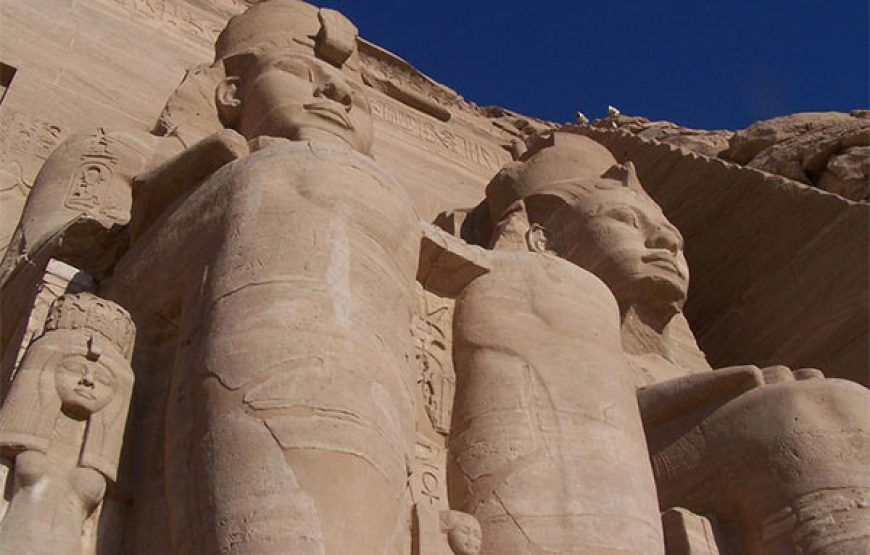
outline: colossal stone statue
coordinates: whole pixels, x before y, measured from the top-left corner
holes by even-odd
[[[133,383],[133,373],[129,363],[136,331],[128,313],[115,304],[86,293],[62,296],[53,304],[43,333],[30,345],[0,412],[0,444],[6,457],[14,460],[12,499],[0,526],[0,554],[82,554],[82,525],[103,499],[108,481],[115,481]]]
[[[479,208],[492,222],[489,241],[495,261],[502,259],[499,249],[552,253],[535,261],[529,252],[511,252],[490,274],[473,282],[458,298],[454,326],[457,384],[449,468],[452,500],[482,521],[484,553],[597,552],[655,553],[663,550],[648,501],[655,494],[638,451],[645,450],[644,436],[636,431],[642,418],[650,448],[661,510],[679,505],[713,518],[725,540],[720,547],[724,553],[859,553],[870,543],[870,475],[862,462],[870,456],[870,432],[867,421],[870,392],[853,382],[824,379],[817,369],[739,367],[710,371],[685,365],[700,359],[679,318],[689,279],[680,235],[642,189],[630,164],[618,165],[607,150],[586,137],[557,132],[498,174],[488,186],[486,202]],[[600,523],[576,534],[579,518]],[[639,386],[639,414],[630,408]],[[631,533],[617,531],[632,522]],[[564,289],[561,299],[549,298]]]
[[[172,326],[175,339],[162,345],[172,359],[165,422],[165,460],[171,546],[177,553],[396,553],[410,550],[411,501],[406,485],[414,444],[412,349],[410,329],[420,237],[418,218],[405,191],[369,157],[372,139],[371,113],[360,81],[355,27],[339,13],[291,0],[267,0],[231,20],[217,41],[216,58],[227,74],[214,93],[226,130],[211,139],[238,157],[201,181],[189,168],[205,141],[138,178],[142,190],[134,190],[132,247],[119,262],[106,289],[137,313],[157,314]]]
[[[653,479],[647,458],[642,424],[635,397],[635,379],[620,345],[619,306],[603,281],[571,261],[570,249],[583,247],[571,226],[560,226],[558,235],[551,232],[554,222],[547,217],[559,200],[540,191],[521,191],[516,188],[553,184],[552,173],[563,170],[550,160],[554,149],[542,149],[539,155],[504,169],[488,186],[486,206],[496,224],[491,242],[493,270],[467,286],[457,300],[454,324],[454,353],[457,372],[457,388],[449,446],[448,484],[452,503],[479,518],[483,531],[483,553],[663,553],[663,541]],[[579,136],[559,134],[557,144],[576,157],[575,172],[555,184],[563,190],[579,187],[624,188],[617,175],[631,170],[617,165],[602,146]],[[559,211],[560,222],[573,221],[568,211]]]

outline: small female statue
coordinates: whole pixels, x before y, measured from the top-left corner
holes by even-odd
[[[128,313],[117,305],[88,293],[61,296],[52,306],[42,335],[30,345],[0,412],[0,445],[4,456],[14,460],[12,499],[0,527],[0,554],[82,554],[82,526],[104,497],[108,480],[115,480],[134,378],[129,362],[135,335],[135,328]]]

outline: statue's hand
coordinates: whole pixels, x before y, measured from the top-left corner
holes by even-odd
[[[645,427],[649,429],[673,419],[683,418],[688,414],[710,407],[717,406],[737,397],[751,389],[762,386],[765,382],[764,372],[754,365],[745,365],[723,368],[715,371],[689,375],[658,383],[639,389],[637,394],[640,411]]]
[[[762,368],[761,370],[765,385],[774,384],[811,379],[824,379],[824,375],[821,370],[813,368],[802,368],[793,370],[785,366],[779,365]]]

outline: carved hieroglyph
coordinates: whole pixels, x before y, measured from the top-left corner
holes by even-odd
[[[83,525],[105,496],[107,481],[115,481],[133,383],[133,375],[129,362],[136,331],[127,312],[115,304],[86,293],[63,295],[53,304],[42,335],[32,342],[0,411],[0,444],[6,456],[14,460],[11,502],[0,525],[0,553],[79,554],[83,551]]]

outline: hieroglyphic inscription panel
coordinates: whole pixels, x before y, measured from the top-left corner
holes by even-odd
[[[435,151],[452,159],[456,159],[469,165],[484,168],[491,171],[496,171],[511,160],[510,154],[505,150],[481,143],[427,116],[415,113],[404,107],[375,98],[370,98],[373,116],[401,130],[405,134],[422,142],[428,147],[435,147]]]
[[[61,139],[64,131],[61,127],[46,120],[6,108],[0,114],[0,129],[4,130],[0,136],[0,160],[8,160],[26,155],[30,155],[44,161]],[[31,180],[34,176],[28,176]]]
[[[80,164],[71,177],[68,190],[63,204],[68,208],[85,212],[92,212],[98,209],[100,213],[114,219],[123,218],[124,210],[123,199],[119,193],[119,188],[111,186],[114,169],[118,162],[118,157],[111,152],[109,138],[101,127],[91,139],[87,149],[82,153]]]

